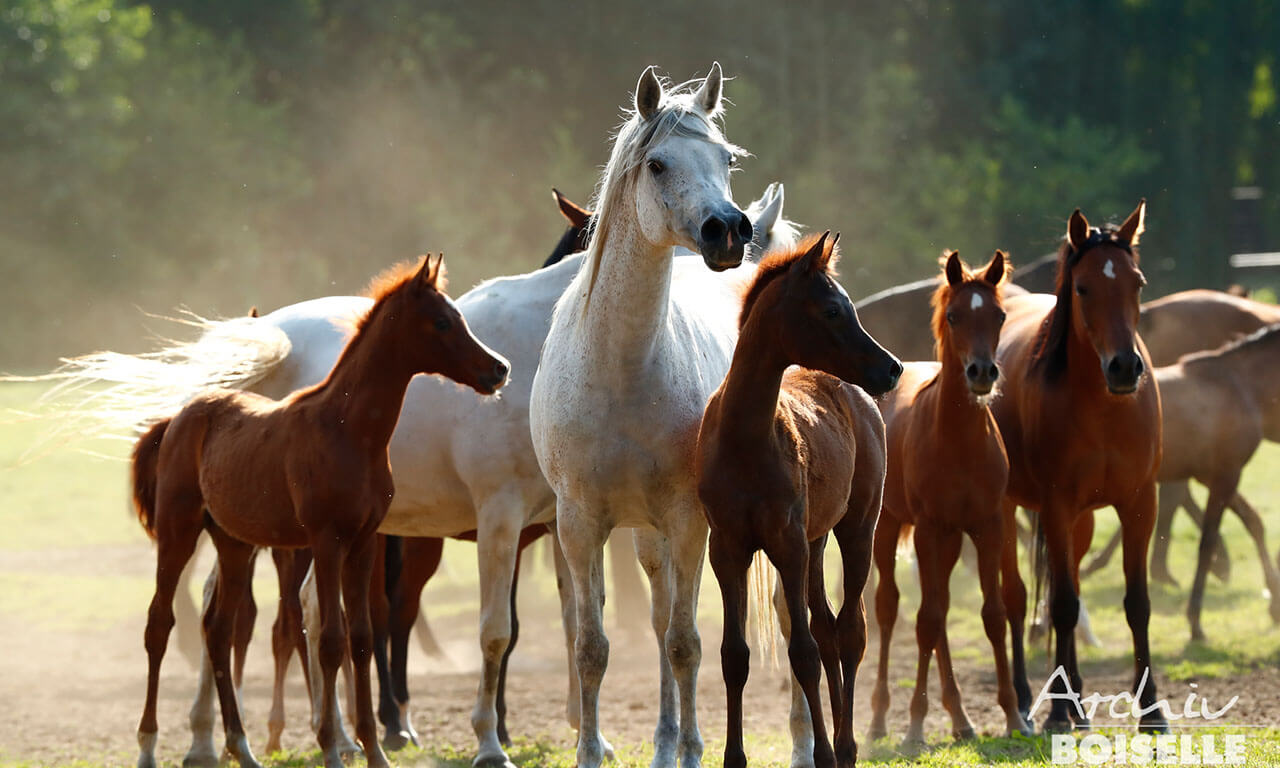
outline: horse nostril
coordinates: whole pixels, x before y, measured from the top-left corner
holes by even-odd
[[[990,363],[988,366],[988,376],[990,380],[995,381],[999,376],[999,371],[998,366],[994,363]]]
[[[970,363],[965,370],[966,376],[969,380],[976,380],[980,374],[979,366],[975,363]]]
[[[748,242],[752,239],[754,232],[750,219],[744,214],[740,213],[737,227],[737,233],[742,242]]]
[[[1143,362],[1140,357],[1136,357],[1135,361],[1134,370],[1135,376],[1140,376],[1143,374],[1145,367]]]
[[[900,361],[893,359],[890,369],[892,377],[896,380],[900,377],[904,369]]]
[[[702,242],[708,244],[718,243],[724,239],[727,233],[726,223],[717,217],[713,216],[707,219],[702,226],[701,233]]]
[[[1112,376],[1118,376],[1121,372],[1122,366],[1118,356],[1111,359],[1107,367],[1107,373]]]
[[[494,366],[494,374],[497,379],[505,379],[509,371],[509,367],[505,362],[497,361]]]

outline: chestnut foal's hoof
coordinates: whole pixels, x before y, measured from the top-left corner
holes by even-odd
[[[957,731],[953,731],[953,738],[958,741],[966,741],[976,738],[976,730],[971,726],[969,726]]]

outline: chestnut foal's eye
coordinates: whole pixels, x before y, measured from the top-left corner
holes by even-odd
[[[946,316],[946,320],[948,323],[953,325],[956,321],[957,317],[954,311],[947,311]]]
[[[1085,287],[1078,284],[1075,288],[1075,292],[1077,296],[1081,296],[1082,297],[1087,295],[1087,291]]]
[[[649,169],[655,176],[660,175],[665,171],[665,167],[662,162],[655,159],[651,159],[647,161],[647,166]]]
[[[452,326],[452,323],[450,319],[446,317],[440,317],[435,320],[434,326],[438,332],[446,332],[450,330]]]

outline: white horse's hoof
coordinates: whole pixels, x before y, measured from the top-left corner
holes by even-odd
[[[502,754],[482,757],[478,755],[473,762],[473,768],[517,768],[506,755]]]

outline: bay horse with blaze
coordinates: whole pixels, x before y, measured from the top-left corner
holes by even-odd
[[[157,542],[156,590],[150,608],[145,636],[149,665],[146,703],[138,731],[140,768],[155,766],[156,704],[160,666],[173,622],[173,590],[202,530],[208,530],[218,553],[218,578],[204,618],[206,641],[216,679],[228,749],[244,768],[259,766],[246,740],[229,666],[231,629],[257,547],[311,549],[322,612],[319,649],[323,713],[318,738],[328,768],[342,767],[334,732],[335,674],[349,643],[356,672],[357,734],[371,767],[388,765],[377,740],[371,698],[369,659],[373,643],[368,597],[377,531],[395,492],[387,450],[409,382],[417,374],[441,373],[484,394],[494,394],[507,380],[509,365],[472,335],[463,316],[445,294],[442,259],[425,258],[420,266],[403,264],[377,279],[374,302],[327,378],[280,401],[241,391],[215,390],[197,396],[173,417],[154,424],[135,445],[132,467],[134,499],[142,526]],[[346,602],[347,627],[343,626],[342,602]]]
[[[1156,516],[1156,478],[1161,458],[1161,404],[1148,353],[1137,332],[1141,288],[1145,283],[1136,252],[1145,214],[1145,199],[1119,227],[1092,228],[1078,208],[1071,216],[1060,251],[1056,296],[1034,295],[1009,299],[1007,317],[996,360],[1005,373],[1004,384],[991,406],[1006,446],[1010,468],[1004,511],[1011,531],[1016,504],[1035,511],[1045,553],[1039,564],[1048,569],[1050,611],[1056,638],[1054,666],[1065,671],[1073,691],[1083,690],[1073,636],[1079,612],[1079,564],[1092,540],[1093,510],[1113,505],[1123,530],[1124,606],[1134,646],[1134,692],[1141,709],[1151,708],[1140,720],[1142,730],[1167,730],[1166,716],[1157,708],[1148,635],[1150,608],[1147,580],[1147,553]],[[1014,672],[1021,710],[1025,716],[1031,706],[1022,645],[1026,595],[1016,564],[1016,543],[1011,536],[1005,543],[1004,586],[1012,633]],[[1082,710],[1062,698],[1054,700],[1044,728],[1049,731],[1089,725]],[[1067,681],[1056,675],[1052,691],[1064,695]]]
[[[812,721],[813,755],[797,755],[802,764],[851,766],[857,761],[852,721],[854,679],[865,648],[866,628],[860,593],[870,567],[872,538],[878,516],[885,471],[884,426],[871,396],[893,389],[903,366],[862,329],[850,298],[834,278],[835,244],[828,233],[764,260],[746,294],[740,317],[740,335],[727,376],[708,402],[698,437],[696,460],[697,487],[710,527],[710,560],[724,597],[723,672],[727,690],[729,727],[723,765],[733,768],[747,764],[742,742],[742,695],[749,671],[749,651],[744,634],[749,569],[754,553],[762,548],[779,572],[786,608],[779,611],[784,631],[789,627],[789,659]],[[823,582],[823,553],[827,535],[833,531],[841,547],[847,596],[837,619],[828,605]],[[819,658],[827,673],[836,738],[834,755],[822,718]]]

